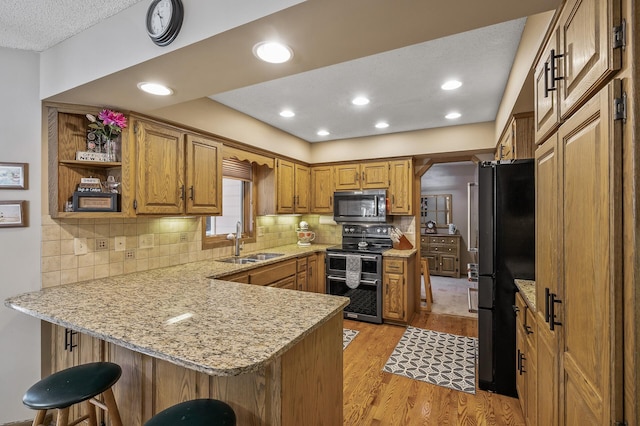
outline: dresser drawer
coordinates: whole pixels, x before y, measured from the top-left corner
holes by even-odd
[[[428,237],[430,246],[436,244],[441,245],[456,245],[457,247],[458,241],[459,241],[457,237],[437,236],[431,236],[433,237]]]
[[[433,244],[429,246],[429,252],[434,253],[454,254],[458,254],[458,250],[457,246],[453,246],[438,244]]]

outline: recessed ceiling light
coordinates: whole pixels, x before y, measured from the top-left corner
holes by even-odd
[[[330,133],[326,130],[319,130],[317,133],[318,136],[328,136]]]
[[[139,89],[147,93],[161,96],[165,96],[173,94],[173,90],[161,84],[155,83],[145,82],[141,82],[136,85]]]
[[[450,80],[446,82],[441,86],[441,89],[446,90],[453,90],[458,88],[461,87],[462,83],[460,81],[454,80]]]
[[[254,55],[265,62],[274,63],[283,63],[289,61],[293,56],[293,51],[286,45],[276,42],[263,42],[256,44],[253,48]]]
[[[292,111],[287,109],[280,111],[279,115],[286,118],[290,118],[295,116],[295,113]]]
[[[367,105],[370,101],[369,99],[363,96],[357,96],[352,100],[352,104],[360,106]]]
[[[456,119],[461,117],[461,114],[457,112],[450,112],[444,117],[447,119]]]
[[[379,129],[383,129],[389,127],[389,124],[386,122],[379,122],[375,124],[375,127]]]

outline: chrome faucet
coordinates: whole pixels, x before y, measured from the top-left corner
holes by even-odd
[[[239,256],[241,248],[240,243],[241,235],[242,231],[241,229],[242,225],[240,220],[236,224],[236,231],[235,235],[233,234],[229,234],[226,239],[233,239],[234,241],[234,256]]]

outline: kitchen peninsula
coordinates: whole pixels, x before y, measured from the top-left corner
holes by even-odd
[[[240,425],[342,424],[342,310],[348,302],[346,298],[210,279],[223,265],[214,261],[204,261],[166,268],[55,287],[16,296],[5,300],[5,306],[79,333],[78,362],[88,362],[97,358],[109,360],[123,366],[123,376],[113,389],[125,424],[133,426],[142,424],[155,413],[182,400],[207,397],[223,400],[234,408]],[[93,350],[81,352],[87,341]],[[86,359],[86,352],[93,353],[93,359]]]

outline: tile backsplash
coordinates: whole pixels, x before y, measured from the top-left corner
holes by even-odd
[[[49,215],[42,218],[42,239],[41,254],[42,288],[152,269],[233,255],[231,247],[202,250],[202,221],[200,217],[173,218],[87,219],[52,219]],[[256,242],[245,244],[245,251],[261,250],[297,242],[295,231],[300,221],[305,219],[316,234],[315,243],[339,244],[341,240],[340,227],[322,220],[318,215],[299,216],[261,216],[256,219]],[[74,238],[86,239],[87,254],[74,255]],[[153,247],[140,248],[140,236],[153,234]],[[116,236],[125,241],[125,250],[115,251]]]

